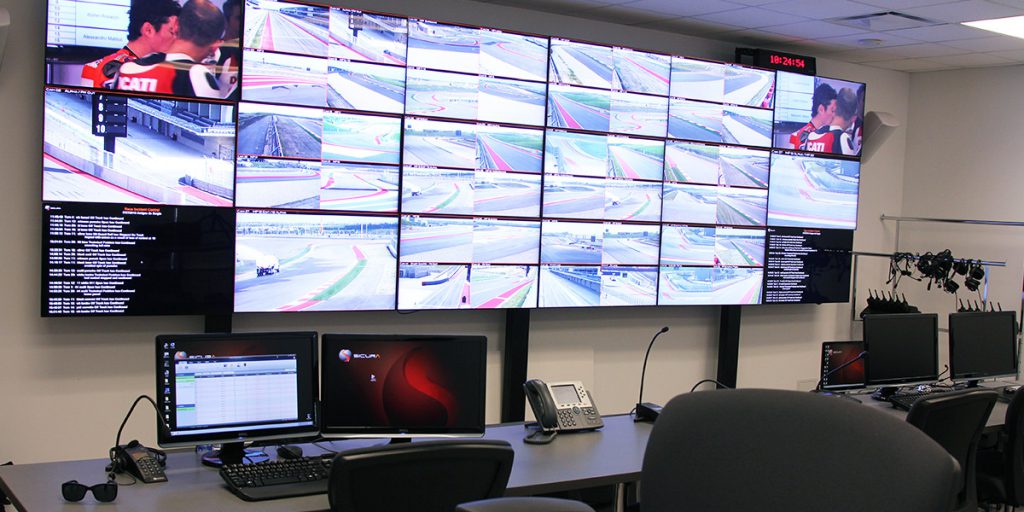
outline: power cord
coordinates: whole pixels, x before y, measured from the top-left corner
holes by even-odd
[[[699,381],[691,388],[690,393],[694,392],[699,386],[705,383],[715,383],[719,388],[732,389],[733,388],[722,383],[714,379],[707,378],[709,379],[703,379]]]

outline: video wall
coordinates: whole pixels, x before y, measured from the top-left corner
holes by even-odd
[[[240,312],[526,308],[846,301],[841,285],[830,295],[765,294],[776,273],[765,271],[775,228],[810,228],[810,243],[835,230],[852,234],[825,248],[849,259],[857,211],[864,84],[571,40],[394,16],[302,2],[258,0],[201,2],[153,0],[49,0],[43,146],[43,316],[130,314],[225,314]]]

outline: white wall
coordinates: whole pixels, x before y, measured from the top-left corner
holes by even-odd
[[[47,319],[39,318],[40,224],[39,212],[43,57],[45,2],[38,0],[0,0],[13,17],[0,82],[0,160],[4,178],[0,187],[2,258],[0,277],[0,462],[11,459],[18,463],[104,456],[133,397],[153,392],[153,336],[160,333],[202,331],[201,317]],[[533,311],[529,371],[532,378],[582,380],[591,387],[603,414],[627,412],[635,401],[640,367],[647,341],[663,324],[671,327],[653,350],[644,399],[662,403],[716,372],[717,307],[669,307],[633,309]],[[854,337],[849,305],[744,307],[739,374],[739,385],[796,389],[798,381],[814,381],[820,341]],[[358,0],[346,5],[434,19],[563,36],[730,61],[733,45],[669,34],[459,0]],[[252,315],[234,315],[235,331],[314,329],[324,332],[449,332],[485,334],[491,339],[487,421],[499,421],[500,360],[504,315],[499,312],[455,312]],[[902,130],[863,168],[860,226],[854,242],[859,250],[890,250],[893,233],[876,219],[881,211],[900,212],[904,139]],[[909,79],[906,74],[825,61],[818,62],[822,74],[868,82],[868,109],[889,111],[906,121]],[[139,409],[126,430],[126,437],[153,443],[152,412]],[[862,272],[862,276],[883,276],[878,265]]]
[[[1024,112],[1024,96],[1020,93],[1024,79],[1024,66],[1007,67],[914,74],[911,79],[910,118],[905,175],[903,215],[916,217],[973,219],[1024,222],[1024,202],[1020,198],[1024,187],[1021,145],[1024,135],[1021,117]],[[1006,309],[1021,310],[1021,282],[1024,278],[1024,227],[1000,227],[954,224],[904,223],[901,228],[900,250],[914,252],[937,252],[948,247],[955,257],[1005,261],[1007,267],[990,267],[989,297]],[[927,290],[923,284],[903,281],[900,286],[921,309],[940,313],[940,319],[955,308],[955,297],[947,293]],[[977,299],[977,294],[961,293],[959,297]]]

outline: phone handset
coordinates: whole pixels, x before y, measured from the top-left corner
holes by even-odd
[[[524,383],[524,391],[540,428],[526,437],[524,441],[531,444],[544,444],[552,441],[558,432],[595,429],[603,427],[603,421],[590,395],[581,382],[577,381],[558,382],[549,384],[539,379],[533,379]]]
[[[138,478],[144,483],[166,482],[167,478],[163,466],[166,456],[163,451],[146,447],[134,440],[125,445],[111,448],[111,463],[110,470],[116,473],[129,472]]]

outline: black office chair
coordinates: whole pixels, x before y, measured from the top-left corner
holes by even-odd
[[[961,478],[956,461],[935,442],[897,418],[847,400],[792,391],[755,389],[742,389],[693,393],[677,396],[669,402],[655,424],[645,452],[640,489],[641,510],[645,512],[677,511],[681,505],[706,512],[745,510],[779,511],[788,510],[870,511],[877,512],[948,511]]]
[[[509,497],[503,498],[482,500],[462,504],[455,508],[455,512],[595,512],[593,508],[584,503],[566,499],[543,497]]]
[[[459,503],[499,496],[503,494],[510,475],[514,452],[507,441],[478,439],[474,440],[450,440],[415,442],[344,451],[336,454],[330,473],[328,494],[331,510],[335,512],[452,512]]]
[[[979,449],[977,463],[977,488],[979,501],[983,503],[995,503],[1015,507],[1024,505],[1024,386],[1015,392],[1007,408],[1003,429],[995,446],[990,449]]]
[[[959,462],[962,473],[962,481],[956,488],[958,492],[953,510],[977,512],[978,504],[975,478],[976,470],[977,447],[983,430],[997,397],[995,391],[974,389],[926,396],[914,402],[906,417],[906,421],[922,430],[946,449]]]

